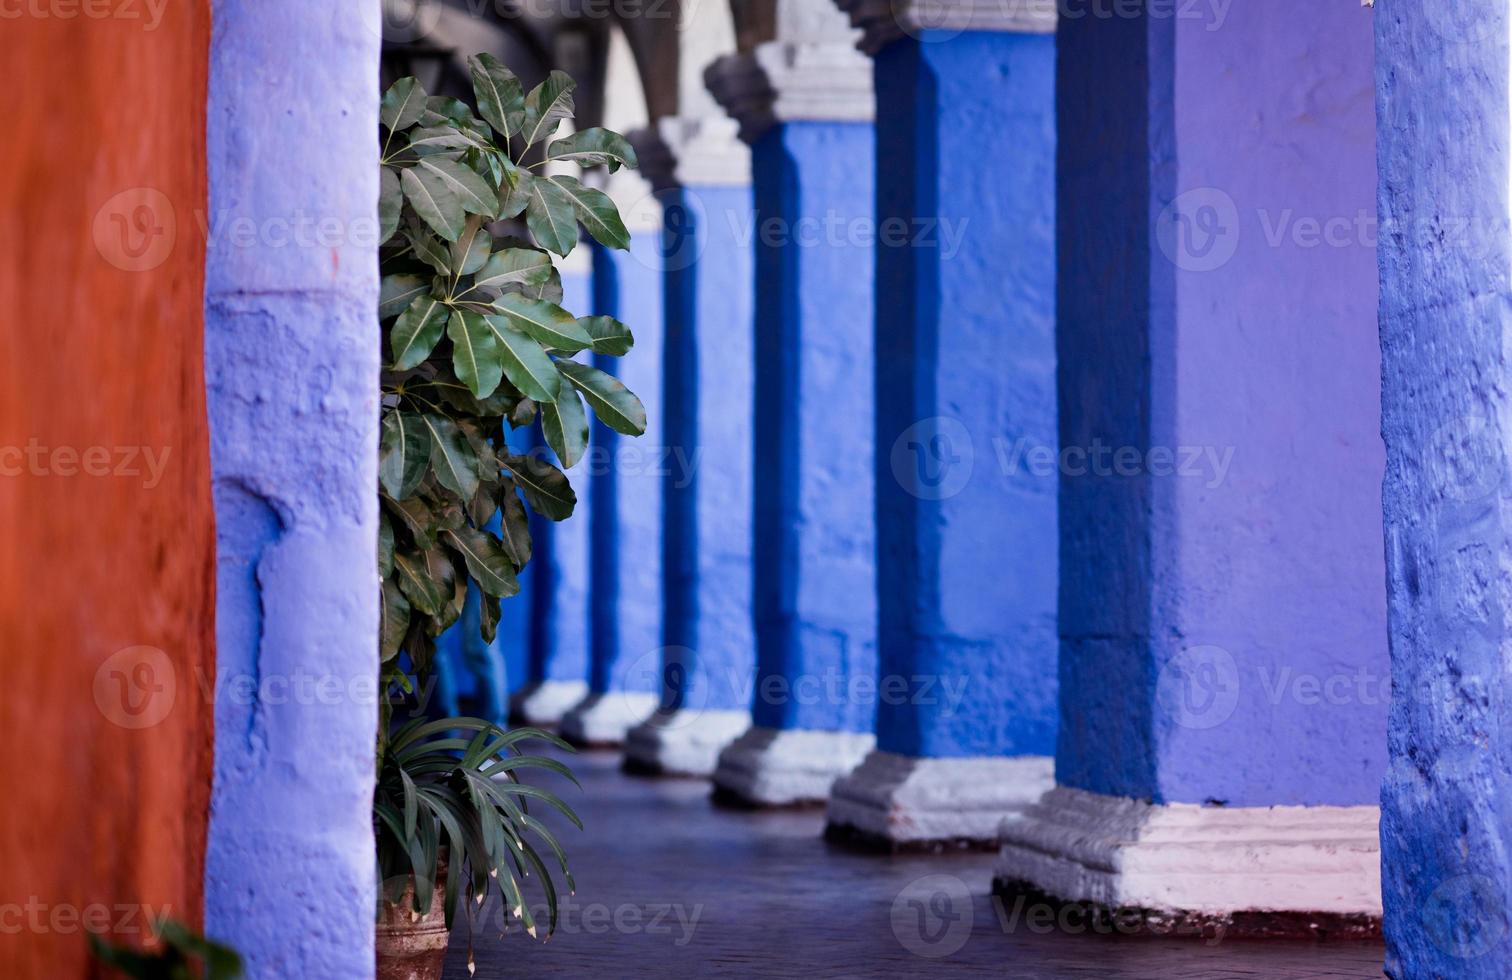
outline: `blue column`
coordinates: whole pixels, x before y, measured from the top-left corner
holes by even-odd
[[[650,717],[660,701],[662,610],[662,532],[664,483],[682,480],[688,463],[653,439],[626,439],[595,420],[587,458],[591,477],[591,568],[589,697],[563,719],[563,734],[581,744],[621,744],[628,729]],[[633,229],[629,252],[593,247],[592,314],[618,318],[629,326],[636,342],[626,357],[596,356],[595,365],[618,376],[644,403],[649,419],[662,420],[663,319],[661,238],[660,227]]]
[[[590,612],[589,607],[591,493],[590,466],[586,455],[566,472],[578,500],[572,516],[558,523],[531,513],[532,557],[527,570],[530,581],[530,628],[527,682],[513,697],[513,713],[531,725],[555,725],[588,694]],[[586,246],[580,244],[560,267],[563,292],[562,306],[574,313],[591,308],[591,265]],[[531,449],[558,463],[551,451],[539,442]],[[520,595],[509,601],[524,601]]]
[[[374,847],[372,831],[378,630],[376,576],[379,335],[375,317],[378,288],[376,230],[379,36],[363,24],[378,19],[377,0],[359,1],[344,18],[301,0],[216,0],[210,64],[206,143],[212,217],[205,287],[205,361],[217,543],[216,660],[221,679],[256,679],[256,691],[222,686],[215,704],[215,764],[205,865],[204,932],[239,949],[251,980],[302,976],[370,978],[374,970]],[[238,223],[290,222],[310,214],[345,231],[341,243],[232,243]],[[174,917],[193,921],[194,909],[173,909]]]
[[[782,804],[824,800],[835,778],[850,771],[872,746],[875,709],[870,684],[876,673],[877,643],[873,462],[872,298],[874,250],[873,126],[870,121],[826,122],[798,120],[779,123],[757,139],[752,150],[756,248],[756,404],[755,446],[759,488],[755,504],[755,616],[758,658],[751,730],[722,753],[715,787],[747,803]],[[848,51],[869,72],[865,58]]]
[[[880,623],[877,749],[853,774],[837,783],[830,801],[831,834],[892,847],[922,846],[943,840],[991,841],[1003,811],[1049,787],[1056,728],[1056,482],[997,463],[1000,448],[1055,446],[1054,254],[1054,38],[1045,34],[969,31],[902,38],[876,56],[877,149],[876,478]]]
[[[1385,539],[1392,691],[1387,742],[1390,757],[1382,792],[1381,837],[1387,970],[1391,977],[1451,977],[1478,980],[1506,977],[1512,952],[1512,804],[1507,774],[1512,765],[1512,693],[1506,664],[1508,607],[1505,570],[1512,557],[1512,534],[1506,502],[1512,489],[1508,360],[1509,170],[1511,166],[1507,0],[1464,0],[1451,6],[1377,2],[1375,24],[1382,381],[1382,433],[1386,444]]]
[[[1372,190],[1376,184],[1370,22],[1359,10],[1282,0],[1234,6],[1221,22],[1153,15],[1123,21],[1061,20],[1058,104],[1059,301],[1061,720],[1054,791],[1005,829],[1001,876],[1068,899],[1156,909],[1172,921],[1256,926],[1242,912],[1264,910],[1263,930],[1373,932],[1379,921],[1378,789],[1385,770],[1385,692],[1390,682],[1380,539],[1380,383]],[[1112,818],[1127,829],[1087,847],[1071,844]],[[1331,53],[1325,64],[1301,55],[1321,45]]]

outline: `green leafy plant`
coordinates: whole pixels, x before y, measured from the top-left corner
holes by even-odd
[[[158,946],[150,951],[124,945],[113,945],[92,934],[88,937],[90,947],[96,959],[125,976],[145,980],[236,980],[243,975],[243,965],[240,955],[232,948],[204,937],[182,924],[170,919],[156,919],[151,930],[158,939]]]
[[[519,781],[519,772],[531,768],[555,772],[577,783],[567,767],[551,757],[525,754],[521,745],[534,739],[569,748],[556,737],[530,727],[506,731],[483,719],[451,718],[436,721],[416,720],[399,729],[390,740],[378,782],[374,810],[380,831],[378,835],[379,874],[385,885],[384,900],[399,903],[413,875],[414,911],[423,915],[431,909],[434,885],[445,863],[444,913],[447,926],[452,924],[459,897],[465,893],[469,910],[480,905],[493,889],[533,938],[539,930],[524,895],[524,878],[533,875],[544,890],[549,917],[547,936],[555,929],[558,903],[556,885],[535,843],[546,846],[570,890],[575,887],[564,851],[547,827],[528,811],[531,799],[555,808],[581,830],[581,822],[569,806],[548,790]]]
[[[625,356],[634,344],[630,329],[613,317],[578,317],[562,308],[562,281],[551,256],[567,256],[583,230],[607,247],[628,248],[629,234],[608,195],[558,172],[562,166],[636,167],[635,154],[623,136],[597,127],[556,139],[556,131],[574,112],[571,78],[556,71],[528,94],[510,71],[488,54],[469,59],[477,112],[460,100],[429,96],[414,77],[398,80],[381,104],[380,321],[388,361],[382,373],[379,572],[381,580],[380,687],[383,692],[374,819],[383,900],[399,903],[411,881],[415,913],[429,912],[437,875],[445,874],[445,917],[450,926],[460,895],[480,906],[493,887],[533,936],[538,932],[521,884],[533,872],[548,899],[548,936],[557,919],[557,887],[535,846],[546,846],[572,888],[563,848],[529,809],[531,800],[555,808],[581,828],[575,813],[552,792],[519,781],[521,770],[548,770],[573,778],[565,765],[546,756],[523,754],[520,743],[540,739],[566,749],[562,742],[533,728],[508,731],[474,717],[413,721],[389,735],[392,698],[412,691],[432,666],[435,638],[459,619],[470,582],[483,594],[481,636],[491,643],[498,625],[498,600],[518,593],[518,575],[530,558],[529,511],[558,522],[572,515],[577,498],[565,474],[588,448],[588,408],[610,429],[639,436],[647,426],[643,405],[621,382],[576,355]],[[511,432],[534,426],[559,463],[511,447]]]
[[[577,317],[560,306],[563,288],[551,254],[566,256],[578,242],[580,226],[606,247],[627,248],[629,236],[612,200],[574,177],[557,174],[558,165],[636,167],[635,153],[623,136],[598,127],[555,139],[560,123],[574,113],[571,78],[557,71],[527,95],[507,68],[487,54],[469,59],[478,113],[459,100],[428,96],[414,77],[397,81],[381,100],[381,320],[389,362],[383,371],[380,462],[381,656],[384,688],[411,689],[410,671],[424,673],[434,653],[434,638],[459,619],[469,580],[484,593],[482,635],[492,642],[499,616],[496,600],[518,593],[517,575],[531,556],[527,509],[557,522],[571,515],[577,498],[564,472],[580,459],[588,444],[588,407],[607,426],[626,435],[642,435],[647,421],[640,400],[614,377],[574,357],[583,352],[622,357],[634,343],[629,328],[611,317]],[[509,448],[509,432],[536,424],[559,464]],[[500,534],[486,527],[500,513]]]

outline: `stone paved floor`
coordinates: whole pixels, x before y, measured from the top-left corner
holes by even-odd
[[[1239,980],[1243,978],[1379,978],[1380,944],[1253,944],[1215,937],[1157,938],[1093,934],[1081,928],[1060,929],[1041,918],[1052,912],[989,899],[991,855],[880,857],[849,852],[821,840],[821,811],[736,812],[710,805],[707,783],[621,775],[616,753],[586,753],[572,759],[585,790],[566,794],[585,821],[584,833],[568,828],[563,837],[579,884],[554,938],[543,945],[515,931],[499,940],[497,912],[476,938],[478,978],[564,977],[587,978],[783,977],[834,978],[973,976],[1041,980],[1094,977],[1104,980]],[[449,953],[446,977],[467,978],[465,927],[458,927]]]

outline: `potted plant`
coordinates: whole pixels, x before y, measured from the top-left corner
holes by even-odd
[[[582,456],[588,444],[588,408],[614,431],[639,436],[647,425],[643,405],[621,382],[574,355],[624,356],[634,343],[629,328],[611,317],[578,317],[560,307],[563,287],[551,255],[565,256],[578,243],[580,226],[605,247],[628,248],[629,236],[611,199],[554,166],[635,167],[635,154],[622,135],[594,127],[557,139],[556,131],[574,112],[571,78],[557,71],[527,94],[509,69],[487,54],[469,59],[476,104],[428,95],[414,77],[398,80],[381,104],[380,321],[388,359],[382,374],[379,571],[381,580],[380,689],[401,698],[431,669],[436,637],[459,619],[470,582],[484,595],[481,635],[491,642],[499,620],[498,601],[518,593],[517,576],[530,558],[529,510],[556,522],[570,517],[577,499],[565,474]],[[391,733],[391,697],[383,698],[380,720],[374,818],[382,892],[379,898],[379,976],[439,977],[447,932],[462,895],[470,916],[493,888],[530,934],[540,934],[520,885],[528,872],[540,882],[549,912],[546,935],[556,926],[556,886],[535,845],[544,845],[571,888],[563,849],[528,806],[533,801],[578,819],[556,795],[518,780],[523,769],[571,772],[557,760],[523,751],[533,739],[567,747],[542,731],[504,729],[480,719],[417,720]],[[521,451],[511,433],[534,425],[557,460]]]

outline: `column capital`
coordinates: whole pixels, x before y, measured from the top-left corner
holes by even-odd
[[[863,32],[857,47],[869,55],[875,55],[889,43],[905,36],[918,37],[925,31],[939,31],[954,34],[969,32],[1055,33],[1058,17],[1056,0],[834,0],[838,7],[850,16],[851,23]]]
[[[843,38],[816,42],[768,41],[745,53],[725,55],[712,63],[705,71],[705,81],[714,98],[739,123],[740,138],[752,144],[775,124],[798,120],[871,122],[875,113],[871,63],[852,46],[853,31]]]

